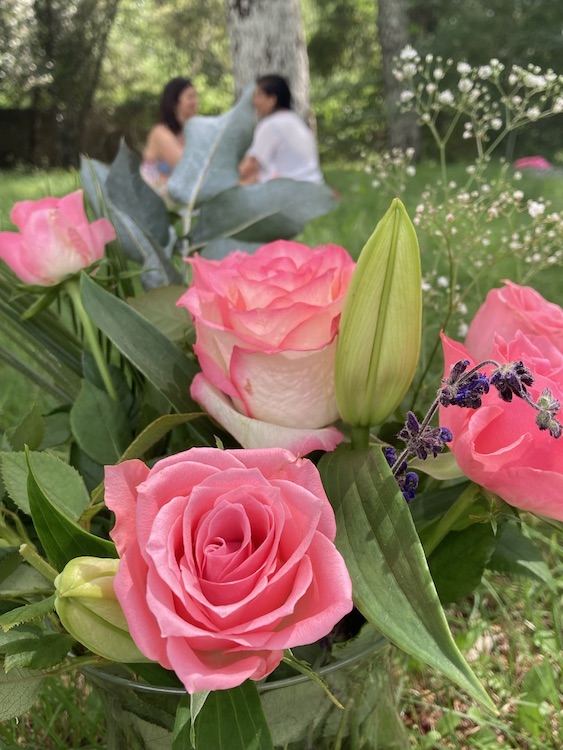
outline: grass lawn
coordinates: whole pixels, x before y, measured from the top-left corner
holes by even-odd
[[[530,533],[541,548],[554,580],[551,588],[534,578],[487,576],[474,594],[446,611],[456,639],[498,708],[498,716],[485,714],[439,676],[397,652],[394,659],[397,702],[407,728],[411,747],[423,750],[477,748],[521,748],[525,750],[557,750],[563,746],[562,684],[563,654],[561,607],[563,599],[563,551],[558,534],[550,525],[532,523]],[[428,280],[424,329],[424,363],[439,378],[442,366],[439,355],[429,362],[436,337],[445,320],[454,338],[464,319],[469,321],[489,289],[507,278],[517,281],[530,271],[500,249],[499,235],[493,235],[489,262],[479,274],[466,256],[472,237],[460,233],[453,247],[457,267],[456,280],[465,310],[448,319],[449,289],[438,280],[449,276],[448,256],[438,238],[420,234],[423,273]],[[41,694],[35,710],[27,716],[0,724],[0,750],[30,749],[104,748],[103,711],[98,697],[77,676],[64,684],[50,683]],[[326,168],[327,181],[341,196],[335,211],[310,223],[297,239],[311,245],[340,244],[356,256],[390,203],[390,194],[374,184],[374,175],[357,165]],[[9,214],[14,201],[53,195],[62,195],[81,186],[76,172],[0,172],[0,230],[10,230]],[[0,430],[16,422],[40,394],[6,366],[0,364],[2,391],[0,397]],[[520,183],[526,198],[546,197],[554,204],[552,210],[563,211],[563,179],[526,177]],[[530,281],[546,298],[563,306],[563,273],[559,264],[533,273]],[[410,215],[414,216],[425,185],[436,183],[437,166],[425,163],[419,167],[403,198]],[[466,169],[463,165],[453,167],[452,178],[462,180]],[[437,388],[437,380],[431,380],[430,391]],[[422,403],[426,394],[423,390],[418,401]]]

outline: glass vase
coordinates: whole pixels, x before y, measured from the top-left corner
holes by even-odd
[[[257,684],[258,689],[276,750],[407,750],[409,744],[397,707],[392,674],[389,667],[389,644],[384,638],[379,638],[354,653],[317,670],[343,705],[344,710],[337,707],[317,684],[301,674],[278,679],[275,672],[266,681]],[[147,685],[98,669],[88,668],[83,670],[87,679],[98,692],[103,702],[107,725],[106,736],[107,750],[171,750],[175,713],[178,702],[185,693],[182,689]]]

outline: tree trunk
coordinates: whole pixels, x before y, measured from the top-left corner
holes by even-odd
[[[309,121],[310,110],[309,87],[309,67],[299,0],[227,0],[228,16],[228,28],[232,59],[235,85],[235,96],[238,98],[247,85],[261,75],[268,74],[280,74],[287,78],[291,89],[295,111],[305,120]]]
[[[420,144],[420,133],[415,113],[400,113],[399,98],[402,87],[393,75],[393,60],[408,43],[408,21],[405,0],[378,0],[378,28],[381,51],[385,99],[387,112],[388,134],[388,144],[390,149],[399,148],[404,151],[408,148],[413,148],[418,155]]]

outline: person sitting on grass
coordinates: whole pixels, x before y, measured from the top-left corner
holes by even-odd
[[[290,88],[285,78],[279,75],[263,75],[257,79],[253,98],[253,102],[259,121],[255,129],[252,143],[239,166],[240,185],[248,185],[265,182],[277,178],[285,178],[322,184],[324,180],[320,169],[318,151],[315,136],[303,121],[292,109]]]

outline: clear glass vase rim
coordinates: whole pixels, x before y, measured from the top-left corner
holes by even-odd
[[[94,680],[101,679],[115,685],[119,685],[140,692],[183,696],[187,691],[183,688],[179,688],[167,686],[159,686],[142,683],[107,672],[102,669],[94,667],[84,667],[80,670],[87,676],[92,676]],[[323,677],[344,667],[352,665],[372,653],[382,648],[390,642],[383,636],[379,636],[366,646],[348,657],[333,662],[318,669],[316,673]],[[261,693],[297,685],[311,679],[305,675],[297,674],[297,675],[279,680],[265,681],[257,683],[258,692]]]

